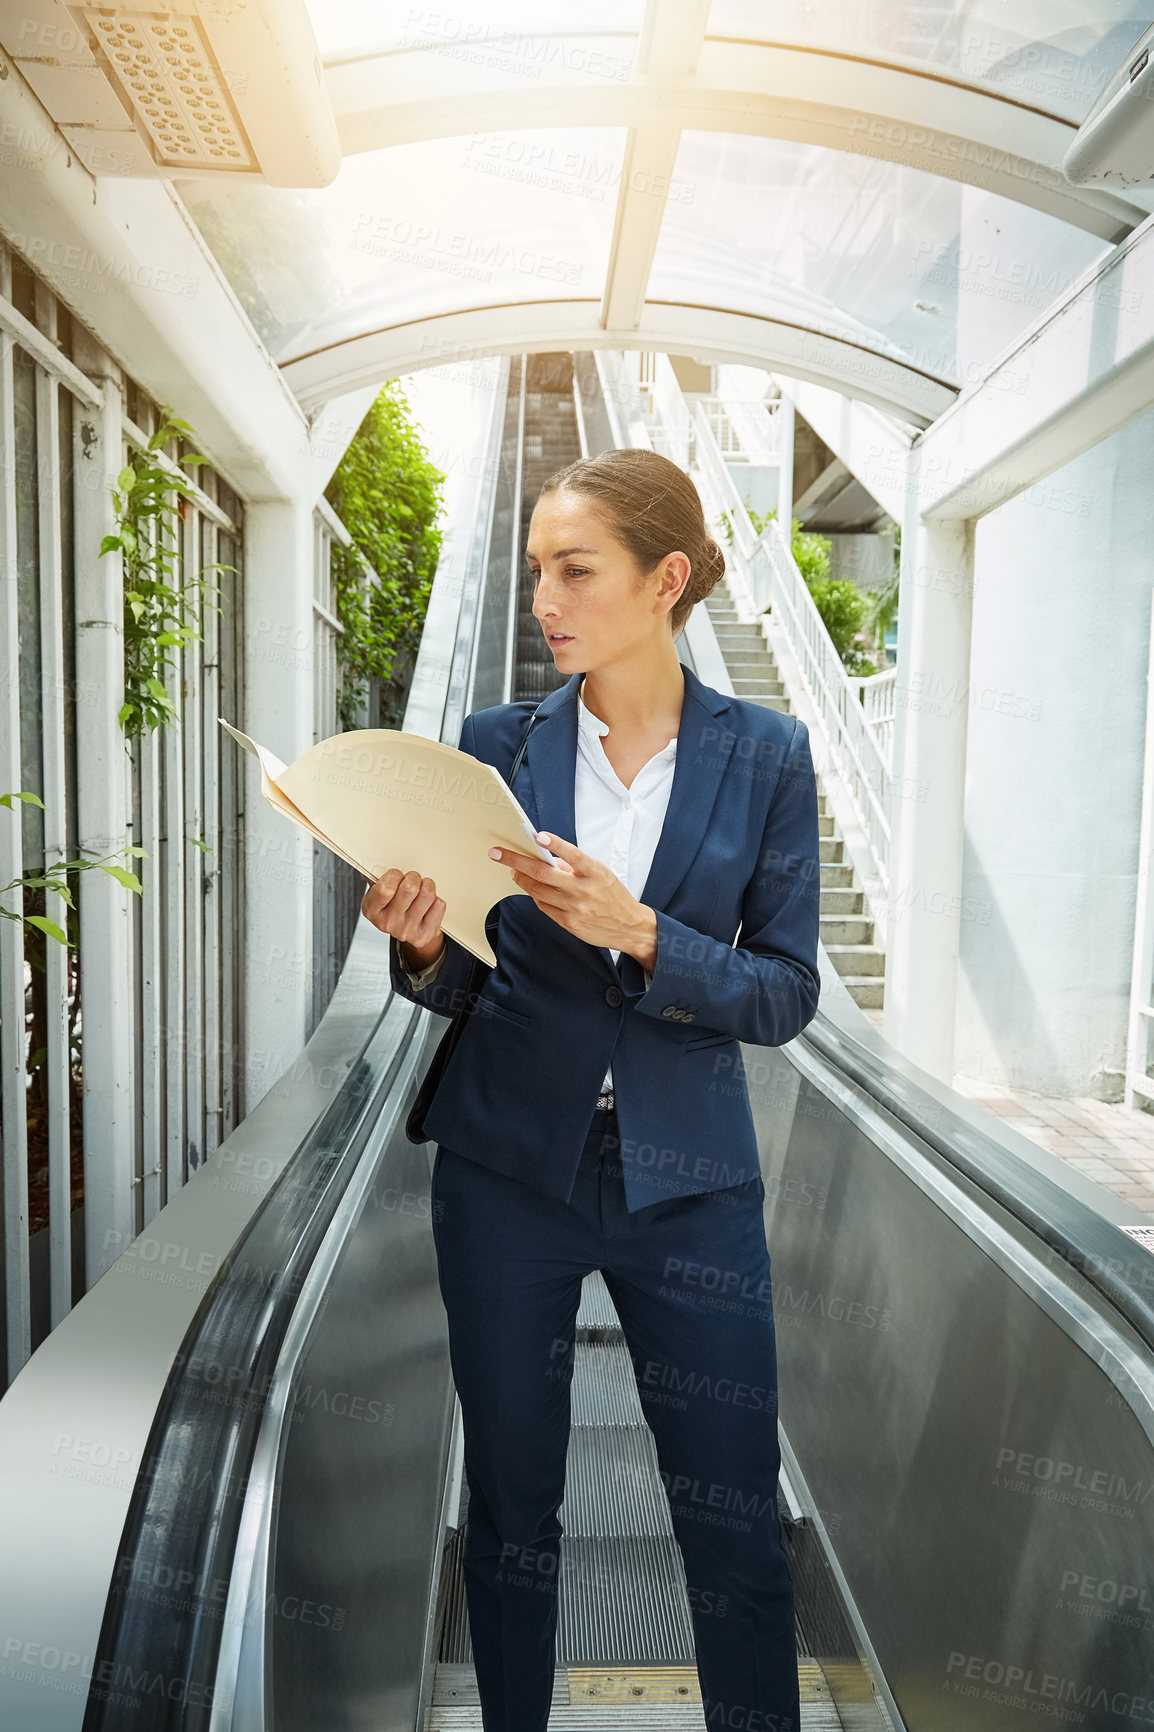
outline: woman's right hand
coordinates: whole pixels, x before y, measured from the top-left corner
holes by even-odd
[[[447,906],[437,894],[434,880],[413,870],[407,872],[390,867],[369,884],[362,900],[361,912],[375,927],[397,939],[407,964],[416,972],[436,961],[448,942],[440,924]]]

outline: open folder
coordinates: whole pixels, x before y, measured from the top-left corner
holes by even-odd
[[[490,859],[487,849],[497,844],[553,863],[554,855],[535,841],[535,828],[495,768],[454,747],[414,734],[392,729],[358,729],[318,742],[289,766],[219,716],[220,724],[259,761],[262,793],[271,804],[372,881],[392,866],[432,878],[445,905],[443,930],[490,967],[497,961],[485,934],[485,917],[495,902],[510,894],[527,894],[514,883],[509,865]]]

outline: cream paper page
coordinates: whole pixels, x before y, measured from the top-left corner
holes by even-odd
[[[220,724],[259,761],[262,793],[270,803],[372,881],[392,866],[431,877],[446,905],[443,930],[491,967],[497,961],[485,934],[485,914],[503,896],[525,894],[514,883],[508,866],[489,858],[488,849],[498,844],[552,863],[554,856],[534,840],[534,826],[495,768],[449,745],[395,729],[362,729],[339,734],[316,744],[289,766],[220,717]]]

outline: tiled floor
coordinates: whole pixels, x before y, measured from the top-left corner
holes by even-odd
[[[1063,1098],[1049,1096],[957,1075],[953,1085],[959,1093],[1013,1122],[1014,1128],[1143,1211],[1154,1221],[1154,1114],[1086,1097]],[[864,1012],[877,1029],[884,1034],[884,1011]]]
[[[1123,1197],[1154,1220],[1154,1114],[1086,1097],[1053,1097],[955,1075],[954,1086],[958,1092],[1012,1122],[1014,1128],[1106,1188]]]

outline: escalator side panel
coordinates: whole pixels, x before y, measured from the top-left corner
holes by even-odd
[[[1152,1694],[1149,1558],[1154,1555],[1154,1449],[1146,1429],[1080,1334],[1070,1273],[1036,1260],[1036,1288],[1021,1271],[1020,1253],[999,1243],[996,1213],[964,1226],[965,1189],[928,1163],[920,1183],[877,1140],[881,1109],[859,1124],[774,1048],[745,1051],[750,1097],[762,1145],[783,1426],[900,1712],[915,1732],[977,1732],[1035,1724],[1042,1678],[1048,1698],[1074,1707]],[[1086,1598],[1085,1584],[1115,1584],[1111,1599]],[[1076,1720],[1083,1727],[1116,1723],[1105,1711]]]

